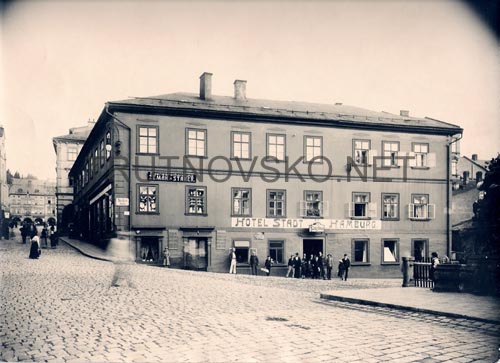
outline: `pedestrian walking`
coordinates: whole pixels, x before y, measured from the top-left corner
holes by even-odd
[[[319,269],[320,273],[320,277],[324,279],[325,281],[326,277],[326,265],[325,260],[321,251],[319,252],[318,261]]]
[[[49,231],[49,237],[51,245],[51,248],[56,248],[57,242],[57,238],[54,226],[51,226],[50,230]]]
[[[342,280],[344,279],[344,274],[345,270],[344,263],[342,259],[339,259],[338,264],[338,272],[337,276]]]
[[[342,260],[343,261],[344,269],[344,281],[347,281],[348,277],[348,275],[349,269],[351,264],[349,259],[347,255],[348,254],[344,254],[344,256]]]
[[[291,275],[293,278],[294,261],[294,256],[292,255],[290,255],[290,257],[288,261],[288,267],[287,272],[285,277],[287,278]]]
[[[269,276],[270,276],[271,272],[271,269],[273,262],[270,256],[267,256],[267,258],[265,262],[266,275]]]
[[[230,254],[230,266],[229,273],[232,274],[236,274],[236,257],[235,248],[233,247]]]
[[[163,253],[163,266],[166,267],[170,267],[170,253],[168,248],[164,248]]]
[[[333,267],[333,258],[331,254],[328,254],[326,259],[327,275],[327,279],[330,280],[331,280],[331,276]]]
[[[47,226],[44,226],[41,233],[41,247],[43,248],[47,248],[48,246],[48,231],[46,227]]]
[[[434,282],[435,280],[435,273],[436,269],[440,262],[439,261],[438,255],[437,252],[432,252],[431,255],[431,264],[430,268],[429,275],[430,280]]]
[[[39,238],[38,236],[34,236],[31,240],[31,245],[29,257],[31,259],[38,259],[41,253],[39,242]]]
[[[250,261],[251,274],[253,275],[257,275],[257,271],[259,263],[259,260],[257,255],[256,254],[255,250],[252,250],[249,263]]]
[[[27,235],[28,233],[26,225],[24,225],[20,228],[22,240],[23,245],[24,244],[26,244]]]
[[[294,269],[294,277],[296,278],[300,278],[301,274],[301,260],[298,253],[296,253],[293,263]]]
[[[33,239],[33,237],[38,235],[38,232],[35,224],[30,224],[30,234],[29,234],[31,239]]]

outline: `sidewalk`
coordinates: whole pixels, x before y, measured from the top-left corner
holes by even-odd
[[[59,242],[63,242],[75,249],[84,255],[88,257],[100,260],[112,262],[111,256],[104,250],[89,243],[80,241],[76,239],[72,239],[66,236],[61,236],[63,237],[59,237]]]
[[[472,294],[447,292],[434,292],[428,288],[410,287],[402,288],[389,288],[357,290],[334,290],[319,294],[322,299],[341,301],[366,305],[387,307],[395,309],[418,312],[422,312],[456,318],[462,318],[491,323],[500,324],[500,302],[498,298],[487,296],[477,296]]]

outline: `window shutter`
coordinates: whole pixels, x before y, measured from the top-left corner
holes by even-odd
[[[328,201],[324,202],[321,202],[321,212],[322,212],[321,216],[324,217],[328,217],[329,215],[329,206]]]
[[[428,207],[428,215],[429,219],[435,219],[435,204],[429,204]]]
[[[377,150],[371,149],[368,153],[368,161],[367,159],[368,165],[375,165],[375,162],[379,163],[376,165],[379,166],[381,161],[377,159],[377,161],[376,161],[373,159],[377,157]]]
[[[434,153],[428,153],[427,156],[427,167],[436,167],[436,154]]]
[[[408,215],[409,219],[414,219],[414,204],[412,203],[411,202],[408,206]]]
[[[368,203],[368,217],[372,218],[376,218],[377,216],[377,203]]]
[[[345,206],[345,215],[347,218],[351,218],[352,216],[352,212],[353,208],[352,207],[352,203],[346,203]]]
[[[300,201],[299,204],[299,215],[302,217],[306,216],[306,201]]]
[[[411,167],[415,167],[416,165],[416,157],[414,152],[409,152],[408,155],[408,165]]]
[[[398,153],[397,151],[397,165],[401,167],[405,166],[404,165],[404,159],[407,155],[408,157],[408,153],[407,153],[403,151],[399,151]]]

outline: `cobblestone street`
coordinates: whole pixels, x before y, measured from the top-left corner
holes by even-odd
[[[286,279],[278,277],[258,277],[173,270],[141,265],[118,265],[85,257],[64,245],[55,250],[43,250],[40,260],[28,260],[29,245],[23,245],[16,241],[1,241],[1,303],[0,338],[2,345],[0,360],[5,361],[66,361],[119,362],[179,361],[306,362],[333,361],[344,362],[495,362],[498,358],[499,330],[497,325],[443,317],[319,300],[319,292],[339,288],[389,287],[400,286],[400,280],[355,280],[348,282]]]

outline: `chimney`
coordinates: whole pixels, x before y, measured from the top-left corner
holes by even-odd
[[[237,100],[246,100],[246,80],[235,80],[234,83],[234,98]]]
[[[478,159],[478,155],[476,154],[472,154],[472,159],[473,161],[477,161]]]
[[[200,77],[200,98],[204,100],[208,100],[212,98],[211,81],[212,77],[212,73],[204,72]]]
[[[409,117],[409,111],[407,110],[400,110],[400,116],[407,117]]]

